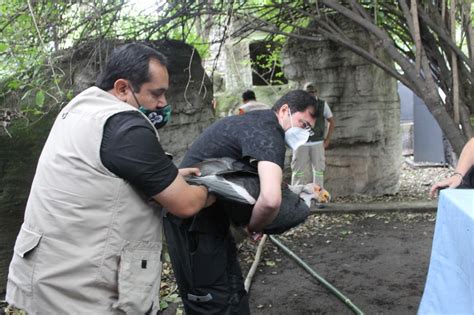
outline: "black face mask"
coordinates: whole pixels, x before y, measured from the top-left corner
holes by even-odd
[[[170,120],[171,112],[171,105],[167,105],[161,108],[158,108],[154,110],[150,110],[140,105],[132,88],[130,87],[133,96],[139,108],[138,109],[147,116],[150,121],[154,126],[157,130],[165,126],[168,121]]]
[[[172,111],[171,105],[167,105],[163,107],[154,110],[150,110],[140,105],[139,106],[139,110],[147,116],[156,129],[159,129],[165,126],[166,124],[170,119],[171,113],[171,109]]]

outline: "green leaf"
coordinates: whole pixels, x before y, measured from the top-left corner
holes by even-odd
[[[8,45],[4,43],[0,43],[0,52],[4,52],[8,49]]]
[[[171,294],[163,298],[162,300],[164,300],[169,303],[177,303],[181,302],[181,299],[179,295],[175,293],[174,293],[172,294]]]
[[[72,100],[73,96],[74,98],[74,93],[72,89],[71,89],[67,91],[67,98],[68,100]]]
[[[160,302],[160,310],[162,311],[168,308],[169,305],[168,304],[165,300],[161,299]]]
[[[45,95],[43,91],[41,90],[36,93],[35,101],[37,106],[42,107],[44,104],[45,99]]]
[[[266,261],[265,264],[266,266],[273,267],[276,265],[275,262],[271,261]]]
[[[15,90],[19,88],[21,84],[22,83],[18,80],[13,80],[9,82],[7,86],[12,90]]]

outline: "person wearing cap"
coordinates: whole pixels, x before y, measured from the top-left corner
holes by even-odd
[[[170,84],[165,57],[154,48],[139,43],[132,43],[114,49],[94,87],[90,87],[75,97],[61,111],[55,121],[40,157],[24,215],[24,221],[17,237],[8,276],[6,300],[13,308],[20,308],[32,314],[156,314],[160,307],[158,299],[160,286],[162,238],[162,206],[177,217],[190,217],[214,201],[204,186],[189,186],[181,176],[200,172],[195,169],[178,170],[166,155],[160,143],[157,128],[161,128],[169,119],[171,109],[164,96]]]
[[[239,115],[241,115],[250,111],[257,110],[270,109],[270,106],[267,105],[263,103],[257,101],[256,98],[254,91],[250,90],[246,90],[242,95],[242,103],[243,103],[238,109]]]
[[[310,183],[318,184],[319,186],[324,187],[325,155],[325,151],[328,147],[335,126],[332,112],[327,102],[318,97],[316,88],[312,82],[309,82],[304,85],[304,90],[314,96],[317,100],[318,114],[315,125],[310,132],[310,136],[306,144],[302,145],[298,149],[293,151],[291,164],[292,174],[291,181],[292,185],[304,185]]]

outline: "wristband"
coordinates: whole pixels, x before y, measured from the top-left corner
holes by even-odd
[[[453,176],[457,175],[461,177],[461,181],[462,180],[464,179],[464,175],[460,174],[462,173],[457,172],[453,173],[452,177]]]

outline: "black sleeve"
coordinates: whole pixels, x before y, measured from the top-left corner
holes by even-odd
[[[127,181],[137,189],[145,194],[149,199],[163,190],[171,184],[178,174],[178,170],[171,161],[165,154],[157,138],[153,128],[140,113],[133,111],[128,112],[121,112],[109,118],[105,125],[100,152],[102,162],[106,168],[119,177]]]
[[[461,183],[457,188],[462,189],[473,189],[474,187],[474,166],[469,169],[469,170],[465,175]]]

